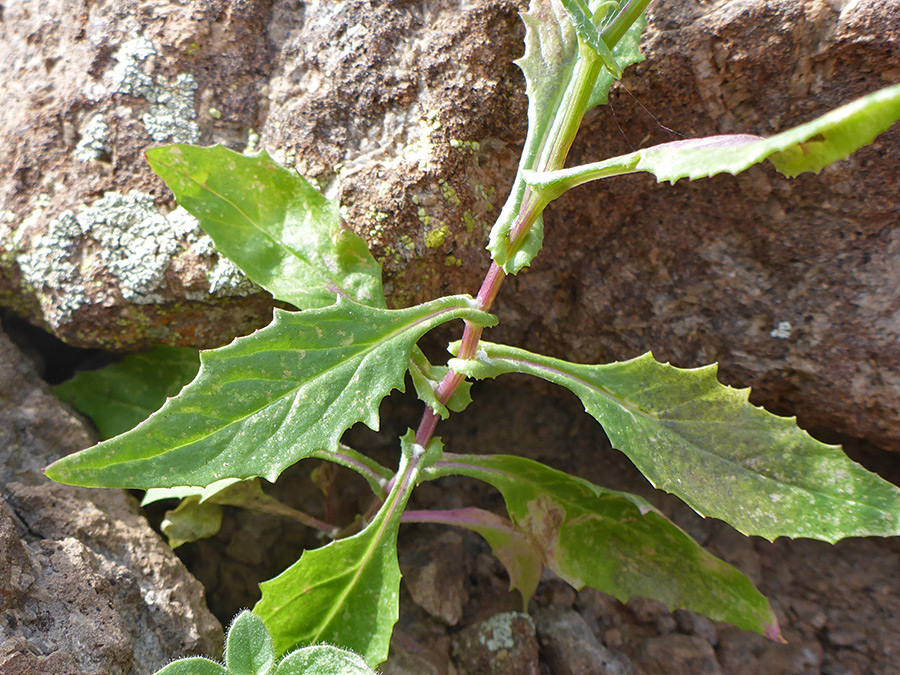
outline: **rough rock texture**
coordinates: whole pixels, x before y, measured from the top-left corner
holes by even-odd
[[[209,347],[268,321],[270,301],[221,261],[142,161],[141,151],[149,144],[174,140],[220,142],[240,150],[257,143],[343,199],[349,224],[369,239],[384,268],[394,305],[429,299],[442,292],[474,291],[484,266],[484,234],[508,189],[524,129],[523,78],[511,60],[521,52],[520,0],[367,2],[363,0],[140,1],[81,3],[26,0],[6,5],[0,25],[0,76],[6,96],[0,119],[0,301],[73,343],[128,351],[158,341]],[[507,283],[497,307],[503,324],[492,336],[585,361],[627,358],[648,350],[683,367],[719,360],[726,382],[754,386],[759,403],[797,414],[806,426],[830,428],[900,450],[900,343],[898,335],[900,237],[894,226],[900,215],[900,130],[895,129],[847,162],[789,183],[764,166],[743,175],[663,188],[644,175],[581,188],[548,211],[546,249],[531,271]],[[591,114],[572,161],[594,159],[672,138],[664,126],[688,135],[735,131],[770,134],[900,78],[900,4],[881,0],[736,0],[732,1],[656,0],[644,46],[647,57],[612,94],[610,107]]]
[[[92,491],[51,483],[39,472],[42,467],[57,458],[93,442],[82,423],[61,406],[36,375],[30,363],[0,331],[0,672],[7,674],[87,675],[152,673],[171,659],[189,653],[215,655],[221,650],[222,632],[220,624],[207,610],[202,586],[194,579],[142,517],[133,498],[122,491]]]

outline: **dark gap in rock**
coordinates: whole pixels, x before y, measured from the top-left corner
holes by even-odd
[[[6,309],[0,308],[0,325],[17,347],[33,361],[41,377],[51,385],[58,384],[70,378],[78,371],[98,369],[117,360],[115,356],[98,349],[89,349],[74,347],[65,343],[50,333],[30,323],[16,314]]]

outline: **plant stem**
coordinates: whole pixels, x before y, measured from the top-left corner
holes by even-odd
[[[534,168],[537,172],[552,171],[563,167],[569,150],[581,123],[602,65],[601,60],[592,49],[579,42],[579,57],[569,86],[554,120],[547,133],[547,141]],[[550,200],[528,186],[509,236],[511,251],[525,237]],[[652,0],[631,0],[601,34],[603,40],[612,50]],[[506,274],[496,262],[492,262],[476,298],[480,310],[487,312],[493,304]],[[475,357],[483,330],[482,326],[466,322],[458,355],[461,360]],[[426,448],[433,436],[441,416],[427,405],[416,433],[416,443]],[[451,370],[440,383],[436,392],[438,400],[445,404],[466,377]]]

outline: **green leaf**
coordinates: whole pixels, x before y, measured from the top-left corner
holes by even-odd
[[[225,661],[229,675],[267,675],[275,665],[275,656],[272,640],[263,621],[248,610],[243,610],[234,620],[227,634],[225,650]]]
[[[402,440],[403,458],[396,483],[375,518],[357,535],[333,542],[319,549],[305,551],[299,561],[275,578],[261,584],[262,598],[252,611],[266,623],[272,635],[277,653],[281,654],[296,647],[324,642],[349,649],[361,655],[372,668],[387,659],[392,628],[398,617],[400,572],[397,560],[396,541],[400,518],[423,464],[425,450],[414,444],[415,434],[410,431]]]
[[[198,497],[201,504],[227,488],[241,482],[238,478],[227,478],[204,487],[190,486],[180,486],[165,488],[152,488],[147,490],[141,502],[141,507],[152,503],[167,499],[184,499],[190,497]]]
[[[445,406],[438,399],[436,395],[437,387],[450,370],[445,366],[434,366],[419,348],[415,347],[412,352],[410,368],[410,373],[418,398],[429,406],[444,419],[449,418],[449,411],[462,412],[472,401],[470,392],[472,384],[466,381],[461,383]]]
[[[528,265],[541,249],[543,238],[543,218],[539,216],[521,241],[511,242],[510,237],[520,223],[520,218],[533,210],[541,211],[544,205],[528,187],[524,177],[526,173],[547,167],[540,162],[543,155],[552,144],[553,126],[567,100],[571,99],[579,85],[576,66],[581,56],[575,30],[569,15],[559,0],[532,0],[528,12],[521,16],[526,27],[524,56],[516,61],[525,76],[528,101],[528,130],[516,178],[509,197],[490,233],[488,248],[494,261],[508,274],[515,274]],[[623,68],[642,59],[638,48],[640,33],[647,22],[640,18],[613,48],[611,64]],[[591,69],[592,91],[584,103],[585,109],[604,103],[613,80],[606,70],[601,72],[599,66]],[[604,39],[599,40],[605,50],[610,52]]]
[[[629,66],[642,62],[645,58],[640,50],[640,42],[642,34],[647,25],[646,17],[642,15],[629,29],[612,50],[613,57],[621,72]],[[587,108],[588,109],[607,104],[609,91],[617,77],[608,69],[604,69],[599,75],[594,86]]]
[[[328,200],[305,180],[275,163],[265,152],[251,158],[220,146],[206,148],[177,144],[148,149],[146,155],[151,167],[167,184],[183,207],[198,219],[202,228],[213,240],[217,251],[228,257],[252,280],[282,300],[302,309],[323,307],[334,304],[336,294],[376,308],[385,306],[380,267],[371,255],[364,240],[342,224],[337,202]]]
[[[480,378],[514,372],[531,374],[568,388],[581,399],[587,412],[601,422],[613,446],[625,453],[654,486],[677,495],[701,515],[721,518],[743,533],[772,540],[779,536],[816,538],[831,542],[850,536],[890,536],[900,534],[900,490],[849,459],[838,446],[822,444],[797,426],[794,418],[781,418],[748,403],[749,390],[726,387],[716,380],[716,365],[687,370],[656,362],[649,353],[629,361],[600,365],[582,365],[537,355],[521,349],[481,342],[478,360],[451,360],[451,368],[465,375]]]
[[[701,613],[709,617],[780,639],[777,620],[767,601],[742,573],[707,552],[642,498],[635,495],[605,489],[528,459],[514,456],[453,455],[446,452],[433,475],[463,474],[488,482],[502,493],[512,520],[555,573],[578,589],[589,586],[613,595],[623,602],[636,595],[657,599],[671,609],[682,608]]]
[[[402,522],[437,523],[464,528],[476,532],[488,542],[497,558],[501,561],[510,577],[510,587],[519,591],[523,601],[523,608],[526,612],[528,602],[535,592],[540,581],[544,567],[544,563],[539,551],[534,548],[518,529],[507,520],[485,510],[473,507],[436,511],[406,511]]]
[[[92,419],[104,440],[131,429],[161,407],[168,396],[173,396],[196,375],[199,365],[199,357],[196,349],[160,346],[151,352],[126,356],[123,360],[98,370],[81,372],[69,380],[52,388],[58,397]]]
[[[564,92],[570,83],[575,62],[578,55],[578,41],[570,19],[562,5],[550,0],[531,0],[528,12],[521,15],[526,29],[524,55],[516,61],[525,76],[528,101],[528,130],[515,181],[510,195],[490,233],[488,248],[494,261],[508,274],[515,274],[530,263],[542,246],[543,226],[540,216],[529,231],[524,242],[515,250],[510,249],[509,235],[516,223],[516,216],[520,213],[527,186],[522,176],[523,171],[537,168],[537,162]]]
[[[55,462],[44,471],[55,481],[91,487],[141,488],[208,485],[222,479],[264,477],[272,483],[285,468],[318,451],[336,451],[341,434],[359,420],[377,430],[379,402],[394,388],[402,390],[411,350],[424,333],[452,319],[466,319],[481,324],[495,321],[491,316],[474,308],[469,296],[451,296],[400,311],[368,307],[341,297],[334,306],[297,312],[276,311],[273,324],[222,348],[201,353],[201,369],[194,381],[145,422],[125,434]]]
[[[226,668],[218,663],[202,657],[191,657],[172,662],[155,673],[155,675],[228,675]]]
[[[682,178],[698,179],[722,173],[737,174],[768,158],[780,172],[790,177],[809,171],[817,172],[827,165],[844,158],[870,143],[900,119],[900,85],[894,85],[875,92],[834,110],[812,121],[768,138],[745,134],[714,136],[667,143],[588,165],[544,173],[527,172],[524,177],[529,185],[543,189],[551,199],[580,184],[612,176],[644,171],[655,175],[659,182],[668,181],[673,183]]]
[[[574,28],[581,41],[588,45],[609,71],[617,79],[621,77],[622,71],[609,48],[603,40],[594,24],[591,9],[584,4],[584,0],[560,0],[569,14]],[[616,4],[614,3],[597,3],[601,4]]]
[[[363,659],[352,652],[329,645],[318,645],[299,649],[286,656],[275,671],[274,675],[376,675],[375,671],[369,668]]]
[[[161,531],[167,538],[170,547],[174,549],[186,543],[213,536],[220,530],[223,516],[222,506],[209,502],[201,503],[198,497],[188,497],[183,500],[176,509],[167,511],[160,527]]]

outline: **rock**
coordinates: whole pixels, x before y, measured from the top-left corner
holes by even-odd
[[[414,602],[435,618],[450,626],[456,625],[462,616],[463,609],[468,599],[466,588],[467,565],[462,536],[456,531],[445,531],[435,536],[422,536],[402,548],[399,561],[404,582]]]
[[[495,615],[484,621],[465,628],[454,636],[453,651],[456,665],[459,675],[538,675],[538,645],[535,635],[534,624],[529,616],[520,612],[509,612]]]
[[[734,671],[723,671],[716,659],[716,655],[711,645],[701,638],[673,633],[665,636],[649,638],[642,643],[635,658],[635,664],[647,673],[665,673],[669,675],[720,675],[724,672],[730,673]]]
[[[673,612],[673,616],[677,624],[678,630],[689,635],[694,635],[703,639],[714,647],[718,640],[716,626],[711,620],[695,612],[680,609]]]
[[[554,675],[630,675],[633,671],[632,665],[625,655],[602,645],[597,639],[585,620],[574,610],[558,608],[547,608],[538,612],[535,621],[542,656],[549,666]]]
[[[774,643],[761,636],[751,633],[740,631],[732,627],[726,627],[721,632],[720,642],[717,651],[719,661],[724,672],[736,675],[753,675],[757,673],[770,673],[774,675],[792,675],[802,673],[819,673],[823,663],[823,646],[811,640],[789,639],[788,644],[780,644]]]
[[[127,2],[88,5],[73,13],[69,2],[26,0],[6,6],[0,32],[6,100],[0,120],[0,299],[72,343],[127,351],[155,341],[210,346],[267,322],[272,303],[217,258],[140,158],[146,145],[174,140],[220,142],[240,150],[257,143],[342,198],[349,225],[368,239],[383,265],[392,304],[400,306],[449,292],[474,291],[485,268],[484,235],[509,187],[525,128],[523,78],[511,61],[521,53],[520,0],[459,4],[423,0],[409,5],[323,0]],[[719,360],[723,381],[755,387],[757,402],[797,415],[805,426],[831,429],[900,450],[900,349],[895,318],[900,302],[894,279],[900,257],[898,168],[900,129],[893,129],[854,157],[814,175],[787,182],[767,167],[669,189],[642,175],[580,189],[548,210],[545,251],[529,272],[509,281],[496,306],[502,323],[492,337],[580,360],[607,361],[654,350],[658,357],[686,367]],[[845,3],[816,0],[763,0],[702,4],[655,0],[644,45],[647,56],[611,95],[611,108],[591,113],[569,163],[592,160],[674,138],[666,127],[690,136],[726,132],[774,133],[900,78],[900,5],[873,0]]]
[[[0,331],[0,673],[90,674],[152,673],[171,659],[188,654],[219,655],[222,645],[222,627],[206,608],[203,590],[139,513],[135,499],[121,490],[91,491],[49,482],[39,470],[54,459],[92,443],[84,425],[68,412],[38,379],[29,362]]]
[[[634,597],[627,602],[627,607],[631,610],[638,622],[647,625],[653,625],[658,633],[662,634],[674,631],[676,626],[676,622],[671,613],[660,601],[648,598]]]

